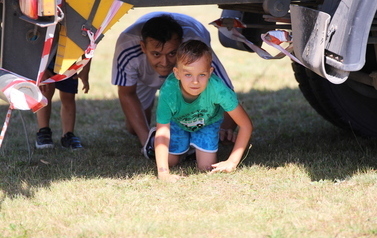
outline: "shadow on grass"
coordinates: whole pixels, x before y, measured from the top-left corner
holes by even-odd
[[[140,154],[140,145],[137,138],[124,131],[124,118],[117,99],[113,100],[77,100],[77,106],[78,110],[75,133],[81,138],[85,149],[77,151],[72,151],[61,148],[59,141],[61,132],[59,110],[59,102],[54,102],[51,123],[56,148],[48,150],[34,150],[35,136],[37,128],[35,115],[29,111],[14,111],[0,154],[0,186],[4,196],[14,197],[19,196],[32,197],[39,187],[49,187],[52,182],[66,180],[70,180],[74,178],[87,179],[102,177],[117,178],[133,178],[140,175],[155,175],[155,163],[146,159]],[[309,105],[303,97],[298,89],[287,89],[276,91],[259,91],[253,90],[248,93],[238,95],[240,100],[253,121],[254,127],[252,142],[253,146],[248,155],[243,162],[241,166],[251,166],[256,165],[268,167],[277,167],[292,163],[302,166],[307,172],[312,180],[342,180],[356,173],[377,168],[377,141],[356,137],[349,133],[338,129],[320,117]],[[219,149],[219,159],[224,161],[231,150],[231,146],[225,146],[221,145]],[[184,163],[181,168],[190,174],[196,172],[193,163]],[[5,115],[8,105],[0,105],[0,115]]]

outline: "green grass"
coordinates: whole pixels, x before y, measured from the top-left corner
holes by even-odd
[[[124,119],[116,94],[116,88],[110,84],[111,59],[114,43],[120,31],[142,14],[152,10],[167,10],[183,12],[196,17],[205,24],[217,18],[220,13],[216,6],[143,9],[131,10],[105,37],[96,51],[91,74],[91,89],[88,95],[78,93],[76,133],[82,139],[85,150],[72,152],[59,147],[60,128],[59,100],[53,102],[53,115],[51,121],[56,148],[51,150],[35,150],[33,145],[37,126],[34,114],[29,111],[14,111],[0,154],[0,237],[275,237],[377,237],[377,209],[375,205],[377,194],[377,142],[354,136],[333,126],[317,115],[302,96],[294,79],[289,60],[265,61],[254,55],[220,47],[216,37],[216,31],[210,27],[215,50],[232,79],[240,99],[253,121],[255,129],[251,141],[253,146],[238,170],[230,174],[214,174],[198,173],[193,162],[186,162],[173,169],[174,173],[187,176],[173,185],[156,180],[154,163],[142,157],[138,140],[124,130]],[[219,160],[225,160],[232,147],[220,145]],[[0,106],[0,116],[5,114],[8,106],[4,102]]]

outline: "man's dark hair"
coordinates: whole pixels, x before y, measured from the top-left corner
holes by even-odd
[[[165,14],[160,16],[149,19],[144,25],[141,31],[141,33],[143,41],[144,41],[149,37],[154,39],[160,42],[164,45],[167,41],[171,40],[174,35],[177,35],[179,39],[182,39],[183,35],[183,30],[181,26],[170,15]]]
[[[178,49],[176,54],[177,58],[177,63],[182,63],[183,65],[187,65],[197,61],[199,59],[203,57],[206,57],[210,66],[212,59],[212,51],[210,47],[203,42],[198,40],[190,40],[181,44]]]

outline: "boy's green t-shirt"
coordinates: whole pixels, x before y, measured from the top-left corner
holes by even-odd
[[[157,107],[156,118],[157,123],[164,124],[170,123],[172,120],[176,123],[183,129],[190,132],[197,131],[202,127],[223,119],[223,115],[224,111],[233,111],[238,105],[238,101],[236,93],[226,86],[218,76],[212,74],[206,88],[199,96],[196,100],[190,103],[186,102],[183,97],[180,86],[180,81],[175,78],[174,74],[170,74],[162,86],[160,90],[159,98]]]

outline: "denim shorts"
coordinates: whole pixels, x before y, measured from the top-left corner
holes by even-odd
[[[194,132],[189,132],[184,130],[180,127],[173,121],[170,122],[170,136],[169,153],[173,154],[178,155],[186,153],[189,149],[190,145],[202,151],[212,153],[217,152],[218,148],[219,138],[219,134],[220,126],[223,120],[220,120],[212,124],[203,127],[199,130]]]

